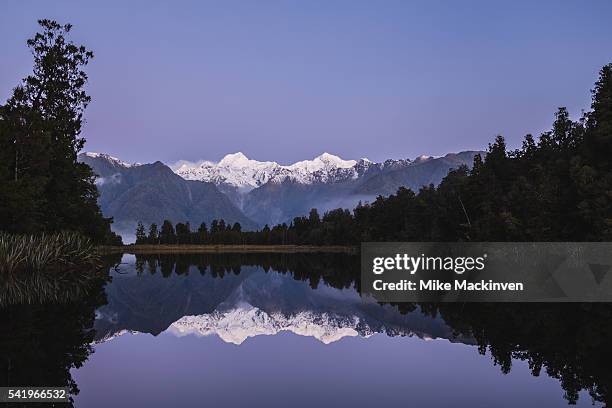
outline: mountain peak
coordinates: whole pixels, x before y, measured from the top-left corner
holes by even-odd
[[[245,155],[241,152],[237,152],[235,153],[227,154],[218,164],[221,166],[229,166],[244,165],[248,164],[251,160],[248,159],[246,155]]]
[[[246,193],[269,182],[276,183],[281,183],[287,180],[300,184],[334,183],[344,181],[357,179],[373,169],[385,170],[395,170],[436,159],[438,157],[422,155],[412,161],[408,159],[388,160],[382,163],[376,163],[364,158],[357,160],[345,160],[338,156],[325,151],[313,159],[300,161],[287,165],[282,165],[273,161],[261,161],[249,159],[243,152],[239,151],[225,155],[219,162],[203,160],[192,162],[182,160],[169,166],[173,172],[185,179],[209,182],[219,186],[227,186],[237,189],[238,194]],[[79,156],[97,160],[103,160],[114,166],[131,167],[140,165],[127,163],[107,154],[88,152]],[[461,152],[450,156],[462,155]]]
[[[282,165],[272,161],[259,161],[250,159],[241,152],[226,154],[218,163],[207,161],[191,162],[181,161],[170,166],[177,174],[186,179],[212,182],[216,184],[226,184],[236,187],[243,192],[247,192],[270,181],[281,182],[288,179],[305,184],[321,181],[325,182],[337,176],[352,177],[346,174],[340,175],[338,172],[351,173],[358,162],[354,160],[344,160],[335,155],[325,152],[311,160],[300,161],[289,165]]]
[[[250,159],[245,155],[241,152],[235,152],[237,153],[232,153],[225,156],[217,163],[205,161],[200,162],[207,166],[210,165],[220,167],[230,168],[237,169],[255,169],[270,168],[279,167],[278,163],[274,162],[266,161],[261,161]]]
[[[342,159],[338,156],[331,154],[327,152],[325,152],[315,158],[315,160],[330,161],[342,161]]]
[[[308,174],[323,171],[328,171],[336,169],[346,169],[354,167],[357,162],[354,160],[344,160],[337,156],[325,152],[311,160],[306,160],[300,161],[288,166],[284,166],[285,168],[295,172],[304,173]]]
[[[348,336],[352,337],[359,336],[358,328],[360,322],[360,318],[344,319],[334,314],[326,313],[321,314],[308,311],[302,311],[296,314],[286,315],[279,313],[268,313],[245,302],[241,302],[233,308],[223,311],[216,310],[210,314],[194,315],[187,315],[172,323],[167,330],[177,336],[194,335],[199,336],[218,335],[224,342],[239,345],[249,338],[261,335],[273,335],[283,331],[314,338],[325,344],[330,344]]]
[[[78,155],[86,157],[93,159],[100,159],[105,160],[115,165],[123,167],[129,167],[138,166],[142,163],[129,163],[107,154],[94,152],[83,152]]]

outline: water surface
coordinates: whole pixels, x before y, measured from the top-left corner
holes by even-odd
[[[11,385],[22,384],[70,385],[76,407],[258,406],[277,407],[341,406],[356,407],[384,406],[557,407],[576,401],[578,406],[592,406],[593,399],[605,399],[609,377],[603,364],[610,334],[606,324],[593,324],[610,315],[610,308],[569,305],[382,305],[361,296],[355,282],[358,265],[357,257],[341,254],[251,254],[247,255],[169,254],[140,256],[124,255],[116,269],[111,269],[112,280],[77,303],[45,306],[27,305],[7,307],[1,313],[14,337],[4,337],[1,347],[11,359],[4,382]]]

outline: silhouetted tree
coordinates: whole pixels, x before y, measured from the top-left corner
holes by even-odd
[[[199,227],[197,233],[197,237],[196,242],[200,244],[203,244],[208,243],[208,231],[206,223],[202,222]]]
[[[149,230],[147,239],[148,243],[152,244],[156,244],[159,243],[159,235],[158,228],[156,223],[152,223],[149,227]]]
[[[188,222],[184,224],[182,223],[177,223],[176,225],[176,229],[177,243],[180,244],[187,244],[191,243],[190,233],[191,235],[190,226]]]
[[[174,228],[172,224],[169,220],[164,220],[161,229],[159,239],[160,243],[165,244],[176,244],[177,242]]]
[[[83,70],[94,54],[81,45],[76,45],[67,38],[72,26],[68,24],[63,25],[51,20],[38,20],[42,30],[26,42],[34,58],[33,72],[16,87],[5,105],[0,106],[0,193],[0,230],[23,233],[42,231],[74,230],[86,234],[97,242],[117,242],[118,237],[110,231],[111,219],[104,218],[97,203],[98,194],[94,181],[94,175],[90,167],[77,161],[77,155],[86,141],[81,135],[83,113],[90,100],[84,89],[88,76]]]
[[[135,236],[136,236],[136,244],[142,244],[146,243],[147,239],[145,228],[142,222],[139,221],[137,225]]]

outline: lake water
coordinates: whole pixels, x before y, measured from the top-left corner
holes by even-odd
[[[577,406],[593,406],[589,389],[596,399],[605,397],[610,378],[605,366],[609,331],[591,322],[610,314],[610,307],[566,305],[381,305],[360,295],[355,283],[359,259],[344,254],[227,255],[124,255],[116,269],[111,270],[112,281],[75,304],[6,307],[1,314],[7,331],[0,346],[11,363],[4,362],[4,384],[68,385],[73,389],[75,407],[240,407],[249,406],[288,407],[334,406],[338,407],[405,406],[460,407],[559,407],[577,399]]]

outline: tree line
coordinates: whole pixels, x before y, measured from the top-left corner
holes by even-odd
[[[293,253],[289,254],[276,252],[230,253],[154,253],[136,254],[135,268],[138,275],[146,273],[153,274],[160,272],[165,279],[175,275],[187,275],[191,273],[198,273],[203,276],[208,275],[212,277],[221,279],[230,274],[239,275],[244,268],[258,267],[268,272],[272,271],[290,276],[294,279],[308,282],[310,287],[315,289],[322,283],[338,289],[358,288],[360,284],[358,277],[359,265],[359,257],[346,253],[321,252],[317,253]]]
[[[243,231],[239,223],[231,225],[221,220],[214,220],[209,227],[204,222],[194,230],[187,222],[174,225],[166,219],[159,230],[156,224],[150,225],[147,232],[141,223],[137,230],[137,243],[171,244],[268,244],[351,245],[370,241],[600,241],[612,239],[612,63],[602,68],[592,93],[591,110],[575,121],[571,119],[566,108],[558,108],[551,130],[544,132],[537,139],[527,134],[520,149],[509,151],[502,136],[496,137],[484,156],[476,155],[471,170],[464,166],[451,171],[438,186],[424,186],[417,193],[402,187],[394,194],[387,197],[378,196],[373,203],[359,204],[354,210],[336,209],[320,215],[315,208],[307,216],[297,217],[291,222],[263,228],[257,231]]]
[[[300,244],[317,245],[325,245],[346,244],[345,234],[341,230],[335,231],[344,218],[352,219],[351,213],[347,210],[336,210],[328,212],[321,218],[317,210],[312,208],[308,217],[296,217],[293,222],[288,225],[284,223],[276,225],[271,228],[267,225],[257,231],[243,231],[240,223],[226,223],[223,219],[211,221],[210,226],[203,222],[194,230],[189,222],[173,224],[168,220],[164,220],[160,227],[155,223],[150,224],[147,229],[143,223],[139,222],[136,229],[136,244],[231,244],[290,245]]]

